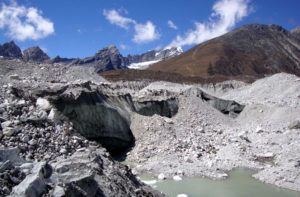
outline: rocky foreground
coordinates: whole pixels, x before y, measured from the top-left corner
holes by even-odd
[[[60,64],[37,64],[11,60],[0,60],[1,77],[0,84],[0,119],[1,123],[0,140],[0,195],[23,196],[163,196],[141,182],[133,174],[150,173],[162,179],[176,177],[177,179],[186,176],[207,176],[213,178],[226,178],[228,170],[238,167],[245,167],[259,170],[254,176],[262,181],[282,187],[300,191],[300,121],[299,117],[300,105],[300,79],[294,75],[278,74],[259,80],[251,84],[233,81],[212,85],[185,85],[163,82],[121,82],[111,83],[98,76],[90,69],[79,66],[68,66]],[[133,170],[113,159],[111,156],[124,156]]]
[[[10,60],[2,60],[1,63],[0,114],[0,196],[53,196],[57,197],[62,196],[164,196],[136,178],[128,167],[114,160],[107,151],[99,142],[85,137],[80,134],[69,119],[63,115],[57,115],[56,110],[48,100],[28,94],[32,91],[38,94],[47,90],[51,95],[51,87],[46,84],[56,84],[63,88],[68,85],[65,81],[70,81],[74,78],[78,79],[77,74],[83,77],[102,79],[87,69],[79,67],[71,68],[61,65],[54,65],[25,63],[20,61]]]

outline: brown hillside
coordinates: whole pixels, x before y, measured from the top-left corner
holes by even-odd
[[[281,27],[273,25],[247,25],[229,33],[199,45],[184,53],[174,58],[152,65],[148,70],[179,74],[188,77],[194,77],[209,78],[223,76],[231,78],[253,76],[251,77],[257,78],[265,74],[270,74],[280,72],[292,73],[300,76],[300,42],[291,35],[291,33]]]

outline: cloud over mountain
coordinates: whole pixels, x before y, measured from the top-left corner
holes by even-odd
[[[212,12],[209,18],[206,22],[195,22],[195,28],[189,30],[183,35],[177,35],[175,39],[171,42],[170,46],[180,46],[198,44],[209,39],[219,36],[229,31],[242,19],[247,16],[251,12],[251,8],[249,0],[219,0],[213,5]]]

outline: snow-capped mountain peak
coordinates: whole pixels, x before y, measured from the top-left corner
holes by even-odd
[[[145,69],[149,67],[150,65],[158,62],[162,60],[169,59],[176,56],[177,56],[184,52],[183,51],[181,47],[168,47],[158,50],[153,50],[140,55],[130,56],[128,56],[129,63],[128,68],[133,69]]]

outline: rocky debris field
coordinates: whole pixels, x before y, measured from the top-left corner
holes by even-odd
[[[185,176],[205,176],[218,179],[227,177],[226,172],[234,168],[243,167],[259,170],[254,177],[268,183],[295,190],[300,190],[299,166],[300,136],[299,124],[300,84],[299,77],[287,74],[278,74],[259,80],[252,84],[224,89],[210,86],[202,86],[204,90],[225,99],[234,100],[245,106],[243,110],[233,118],[211,107],[203,98],[196,96],[195,92],[200,86],[180,85],[168,83],[154,83],[139,91],[142,96],[150,95],[169,90],[169,94],[178,95],[179,105],[178,113],[172,119],[158,116],[148,117],[141,116],[136,114],[132,123],[132,130],[136,138],[136,144],[132,151],[128,153],[127,159],[135,171],[144,173],[151,172],[156,176],[163,173],[165,177],[171,178],[179,172]]]
[[[229,81],[217,84],[192,84],[188,85],[165,82],[156,82],[152,83],[141,81],[111,83],[96,75],[89,68],[56,64],[33,64],[12,60],[0,60],[1,70],[0,93],[0,195],[23,196],[65,196],[163,196],[141,182],[134,176],[141,173],[152,174],[160,179],[171,178],[179,180],[187,176],[206,176],[216,179],[226,178],[229,170],[240,167],[256,169],[255,178],[282,187],[300,191],[300,121],[300,78],[293,75],[281,73],[248,84],[236,81]],[[133,170],[113,159],[110,155],[121,155]]]
[[[100,143],[82,136],[74,127],[73,123],[66,117],[57,113],[53,105],[46,98],[25,96],[24,90],[29,90],[38,93],[46,89],[51,92],[51,87],[46,87],[46,84],[57,84],[61,87],[68,86],[68,82],[80,83],[79,75],[88,79],[95,78],[94,82],[104,81],[88,69],[77,66],[71,68],[57,65],[52,68],[46,64],[31,64],[13,60],[1,60],[0,98],[0,196],[95,196],[164,196],[159,192],[155,191],[138,180],[128,167],[114,160]],[[30,89],[19,89],[23,86],[30,87]]]

